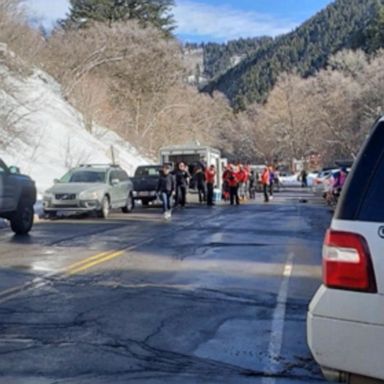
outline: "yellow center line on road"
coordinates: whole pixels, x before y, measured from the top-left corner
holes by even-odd
[[[59,270],[54,271],[41,276],[36,276],[34,279],[15,287],[0,291],[0,304],[24,294],[29,291],[41,288],[49,284],[54,279],[58,279],[60,280],[77,274],[93,267],[99,264],[107,262],[114,259],[128,254],[139,247],[153,242],[156,238],[151,238],[140,241],[129,247],[118,250],[112,250],[100,253],[81,260]]]
[[[122,249],[119,251],[113,250],[112,251],[104,252],[92,256],[72,264],[60,270],[37,277],[32,280],[25,283],[24,284],[0,291],[0,304],[20,295],[22,293],[34,289],[40,288],[48,284],[49,280],[53,278],[63,279],[63,278],[71,276],[97,265],[121,256],[125,253]]]
[[[111,260],[119,257],[123,255],[125,253],[122,251],[119,251],[111,253],[105,255],[104,257],[100,257],[93,261],[85,262],[86,263],[83,262],[81,266],[68,268],[65,273],[70,276],[73,275],[78,274],[78,273],[88,269],[99,264],[104,263]]]
[[[112,250],[108,252],[104,252],[87,258],[71,265],[67,267],[62,271],[62,275],[71,276],[77,274],[97,265],[104,263],[111,260],[122,256],[128,252],[132,251],[141,246],[152,242],[155,238],[150,238],[142,241],[123,250]]]
[[[90,262],[97,259],[102,258],[114,252],[116,252],[116,250],[112,250],[104,252],[94,255],[93,255],[87,258],[83,259],[68,266],[63,268],[62,272],[64,273],[69,270],[74,269]]]

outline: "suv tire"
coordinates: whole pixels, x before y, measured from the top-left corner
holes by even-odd
[[[125,207],[122,207],[122,212],[124,213],[128,213],[132,212],[135,206],[135,202],[133,196],[130,194],[127,199],[127,203]]]
[[[108,197],[106,196],[103,197],[101,204],[101,208],[98,212],[98,216],[105,219],[109,216],[110,210],[110,202]]]
[[[23,235],[27,234],[31,229],[33,224],[34,218],[34,210],[33,205],[21,202],[16,212],[11,216],[10,220],[11,228],[16,234]]]

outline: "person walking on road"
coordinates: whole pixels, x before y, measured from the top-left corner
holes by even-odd
[[[250,186],[251,181],[250,180],[251,176],[251,172],[252,172],[250,163],[247,163],[244,167],[244,169],[246,173],[245,193],[246,197],[251,199]]]
[[[273,165],[269,166],[269,196],[272,201],[273,198],[274,191],[275,177],[275,173]]]
[[[201,166],[198,166],[195,172],[194,177],[198,192],[199,200],[200,203],[207,201],[206,186],[206,174],[203,170]]]
[[[341,168],[335,175],[333,178],[333,183],[332,188],[333,186],[333,192],[337,194],[339,196],[345,183],[348,175],[348,172],[346,168]]]
[[[165,219],[171,219],[171,198],[176,186],[175,184],[175,180],[174,176],[170,173],[170,169],[169,165],[164,165],[161,169],[157,187],[157,192],[162,202],[163,208],[163,212]]]
[[[231,168],[227,174],[227,182],[229,187],[230,193],[230,204],[233,205],[236,201],[236,205],[240,205],[239,193],[238,195],[239,185],[239,181],[237,177],[237,172],[235,172],[234,167],[231,167]]]
[[[216,166],[212,165],[206,170],[205,175],[205,177],[207,185],[207,204],[208,206],[212,206],[214,205],[213,198],[214,192],[214,188],[216,177],[216,172],[215,167]]]
[[[301,173],[301,187],[304,188],[308,187],[308,175],[305,169],[303,169]]]
[[[186,199],[188,187],[189,185],[190,175],[185,164],[182,162],[180,162],[175,172],[176,186],[176,206],[180,205],[181,207],[185,207],[186,203]]]
[[[238,168],[237,177],[239,184],[239,197],[242,201],[245,200],[246,196],[246,187],[248,176],[242,164],[239,164]]]
[[[257,178],[254,170],[252,170],[250,171],[249,180],[249,193],[250,199],[253,199],[253,201],[256,197],[256,188]]]
[[[269,194],[270,176],[270,172],[268,167],[266,165],[264,169],[262,172],[261,177],[261,181],[263,188],[264,198],[264,202],[269,202]]]

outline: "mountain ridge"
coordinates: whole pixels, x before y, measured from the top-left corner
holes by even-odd
[[[325,66],[332,55],[343,49],[352,48],[361,48],[355,44],[362,32],[377,15],[383,4],[383,0],[369,0],[362,2],[358,0],[337,0],[329,5],[291,32],[278,37],[266,44],[261,46],[256,52],[211,82],[203,88],[203,92],[213,93],[218,90],[227,96],[235,110],[243,110],[251,103],[264,101],[281,73],[295,71],[302,76],[306,77],[312,75]]]

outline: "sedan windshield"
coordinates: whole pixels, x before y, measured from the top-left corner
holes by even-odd
[[[106,179],[106,172],[100,172],[81,170],[82,171],[77,171],[71,172],[64,176],[61,180],[61,182],[70,183],[104,183]]]

